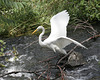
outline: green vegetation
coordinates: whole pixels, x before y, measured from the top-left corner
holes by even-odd
[[[0,56],[3,56],[4,55],[4,51],[6,47],[5,46],[6,43],[2,40],[0,40]]]
[[[7,37],[12,36],[16,36],[27,35],[25,34],[30,35],[33,30],[39,25],[43,25],[45,28],[49,30],[50,29],[50,25],[49,21],[52,16],[59,12],[63,10],[67,10],[69,13],[71,17],[70,23],[68,24],[72,24],[75,23],[76,19],[79,20],[77,19],[84,21],[84,20],[88,20],[89,23],[97,23],[95,22],[100,21],[100,4],[99,0],[0,0],[0,36],[5,36]]]

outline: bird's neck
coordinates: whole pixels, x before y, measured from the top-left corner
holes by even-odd
[[[44,36],[45,31],[44,27],[40,28],[42,29],[42,32],[39,36],[39,43],[42,47],[44,45],[42,39],[43,34]]]

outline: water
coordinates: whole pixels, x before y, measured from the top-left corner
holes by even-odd
[[[0,66],[0,75],[3,74],[15,71],[25,71],[27,72],[22,72],[14,74],[15,73],[11,74],[1,77],[0,76],[0,80],[28,80],[32,79],[33,80],[37,80],[37,77],[39,77],[43,71],[48,69],[48,65],[49,67],[51,66],[47,64],[55,65],[60,57],[59,54],[55,53],[54,55],[54,52],[48,49],[42,48],[41,47],[38,43],[38,37],[34,36],[22,36],[24,37],[10,38],[5,40],[7,43],[7,49],[5,53],[13,53],[10,51],[13,51],[13,47],[15,47],[17,51],[18,55],[16,59],[15,60],[15,56],[12,54],[7,57],[7,60],[3,59],[0,62],[1,63],[5,65],[5,67],[1,68]],[[65,70],[66,73],[65,78],[69,80],[100,80],[100,38],[96,38],[98,39],[95,41],[92,40],[84,44],[84,45],[88,47],[88,50],[84,49],[78,47],[75,51],[82,53],[86,61],[86,64],[82,65],[84,66],[76,67],[73,69],[72,70],[66,69]],[[50,79],[53,80],[59,80],[59,77],[61,77],[57,75],[61,73],[60,72],[58,68],[53,68],[50,70],[51,72],[52,73],[48,72],[49,75],[50,73]],[[84,33],[78,33],[80,34],[72,35],[73,38],[76,38],[81,41],[86,39],[90,36]],[[39,61],[47,59],[50,57],[56,56],[58,55],[58,57],[53,59],[52,60],[50,63],[45,62],[41,63],[39,63]],[[29,73],[26,71],[38,71],[36,70],[41,70],[37,75],[33,73]],[[67,48],[65,49],[68,50],[69,50],[74,46],[72,45]],[[47,74],[48,73],[42,75],[43,77],[47,77]],[[42,77],[39,79],[42,80]],[[80,38],[79,36],[81,36],[81,40]],[[83,35],[85,36],[82,36]]]
[[[89,56],[87,60],[87,61],[89,65],[85,65],[74,70],[70,71],[66,70],[67,74],[68,80],[87,80],[91,79],[94,75],[98,75],[99,77],[99,73],[98,68],[96,68],[98,64],[99,67],[98,62],[100,61],[100,60],[96,58],[99,58],[95,55],[91,56]],[[92,63],[93,60],[95,62],[93,63]],[[96,66],[94,63],[97,63]],[[98,78],[98,80],[99,80],[99,79]]]

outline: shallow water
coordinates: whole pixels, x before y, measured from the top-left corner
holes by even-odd
[[[0,68],[0,74],[3,74],[8,73],[14,71],[30,71],[44,70],[48,69],[48,66],[44,67],[47,63],[48,64],[47,62],[39,63],[39,61],[47,59],[50,57],[56,56],[58,55],[58,57],[53,59],[50,62],[51,65],[55,65],[57,62],[60,57],[61,59],[62,53],[60,56],[59,54],[55,53],[51,50],[46,48],[41,48],[41,47],[38,43],[38,37],[36,36],[22,36],[24,37],[10,38],[5,40],[7,43],[7,48],[5,53],[11,53],[10,51],[14,50],[13,49],[13,47],[15,47],[18,53],[17,59],[15,59],[15,56],[11,54],[10,57],[7,57],[8,60],[3,60],[0,62],[6,66],[2,68]],[[76,48],[75,51],[79,52],[83,55],[86,62],[83,66],[77,67],[71,70],[67,69],[65,69],[66,75],[65,74],[66,79],[71,80],[100,80],[99,77],[100,79],[100,38],[97,38],[95,41],[91,40],[90,41],[85,43],[84,45],[89,48],[88,49],[88,50],[80,48],[81,47]],[[33,80],[37,80],[37,77],[41,74],[42,71],[41,71],[38,73],[39,75],[37,75],[33,73],[23,73],[11,74],[1,77],[0,76],[0,80],[28,80],[32,79]],[[81,41],[86,39],[91,35],[87,35],[87,34],[88,33],[84,32],[77,34],[79,32],[77,31],[78,32],[68,35],[72,38],[78,41]],[[51,71],[50,79],[58,80],[60,79],[58,75],[60,72],[58,68],[53,68],[49,71]],[[71,49],[75,45],[71,45],[65,49],[67,50],[67,51]],[[48,75],[46,74],[41,75],[44,77],[45,77]],[[39,79],[42,80],[42,77]],[[72,35],[75,34],[77,35]],[[50,75],[50,72],[49,73]]]
[[[70,71],[66,70],[67,74],[67,76],[69,79],[67,80],[88,80],[94,77],[93,76],[97,77],[95,76],[99,77],[100,75],[100,71],[98,69],[100,68],[98,64],[98,61],[100,61],[99,58],[98,60],[96,55],[94,55],[89,57],[88,56],[87,62],[88,60],[88,66],[87,64],[74,70]],[[96,57],[97,58],[95,58],[95,57]],[[92,64],[92,62],[93,62],[93,63]],[[98,80],[99,80],[99,79],[98,78]]]

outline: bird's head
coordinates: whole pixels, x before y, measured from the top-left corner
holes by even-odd
[[[37,31],[38,31],[43,28],[43,26],[39,26],[34,32],[31,33],[33,34]]]

